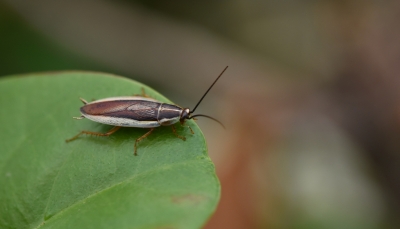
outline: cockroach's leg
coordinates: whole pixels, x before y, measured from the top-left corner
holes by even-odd
[[[141,94],[134,94],[134,96],[142,96],[142,97],[154,99],[155,98],[153,98],[149,95],[145,93],[145,90],[142,86],[141,90]]]
[[[183,124],[181,121],[181,125],[185,127],[188,127],[192,135],[193,133],[194,135],[194,132],[190,126],[189,125],[185,125],[184,121]]]
[[[184,141],[187,139],[183,136],[178,135],[174,126],[172,124],[171,128],[172,126],[172,130],[175,136],[183,140]]]
[[[85,99],[81,98],[79,99],[83,102],[81,103],[87,104],[88,103]]]
[[[147,133],[140,137],[141,138],[136,139],[134,146],[134,155],[137,156],[137,144],[142,140],[150,135],[154,130],[154,128],[151,128]]]
[[[187,126],[190,130],[191,134],[194,134],[194,132],[191,127],[187,125]]]
[[[143,97],[151,97],[145,93],[145,90],[142,86],[141,91],[141,93]]]
[[[88,131],[82,131],[73,137],[69,139],[66,140],[66,142],[70,142],[78,138],[80,135],[85,134],[97,136],[108,136],[114,133],[119,129],[121,128],[120,126],[116,126],[112,128],[112,129],[105,133],[94,132]]]

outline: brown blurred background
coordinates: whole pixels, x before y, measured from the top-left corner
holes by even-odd
[[[204,228],[288,228],[292,229],[315,228],[400,228],[400,1],[319,0],[219,1],[124,1],[76,0],[64,1],[42,0],[29,1],[17,0],[0,0],[0,75],[59,70],[80,70],[103,71],[123,75],[148,84],[178,104],[192,108],[218,74],[229,64],[228,70],[207,97],[197,111],[218,118],[228,127],[226,131],[210,120],[198,120],[209,144],[209,153],[215,163],[222,186],[221,201],[215,214]]]

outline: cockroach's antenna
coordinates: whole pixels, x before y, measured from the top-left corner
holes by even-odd
[[[193,118],[201,116],[202,117],[206,117],[215,121],[221,125],[224,129],[226,129],[224,125],[218,120],[210,116],[201,114],[196,114],[198,115],[194,115],[189,118],[189,119],[193,119]]]
[[[214,85],[226,70],[228,67],[227,65],[225,68],[220,74],[210,87],[208,89],[196,105],[192,111],[190,111],[190,114],[194,113],[194,112],[197,108],[198,106],[202,101],[207,94]]]

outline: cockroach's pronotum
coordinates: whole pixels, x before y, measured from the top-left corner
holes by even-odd
[[[213,86],[226,70],[228,65],[221,73],[201,98],[192,111],[188,108],[183,108],[177,105],[164,103],[148,97],[142,89],[142,96],[111,97],[91,102],[90,103],[83,99],[79,99],[85,104],[80,108],[81,116],[73,118],[80,119],[87,118],[93,121],[114,126],[113,128],[106,133],[102,133],[87,131],[82,131],[75,136],[65,141],[68,142],[73,141],[83,134],[98,136],[108,136],[114,133],[122,127],[150,128],[150,130],[142,136],[136,139],[134,146],[134,155],[137,156],[137,144],[152,133],[155,127],[164,126],[171,126],[174,134],[179,138],[186,141],[186,138],[177,134],[173,125],[179,121],[183,126],[185,121],[186,120],[201,116],[209,118],[217,122],[223,126],[221,122],[209,116],[201,114],[193,115],[193,113]],[[193,130],[188,126],[192,134],[194,134]]]

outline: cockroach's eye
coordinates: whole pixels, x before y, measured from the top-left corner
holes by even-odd
[[[184,108],[181,114],[180,119],[181,122],[189,118],[190,111],[189,108],[185,108],[185,110]]]

